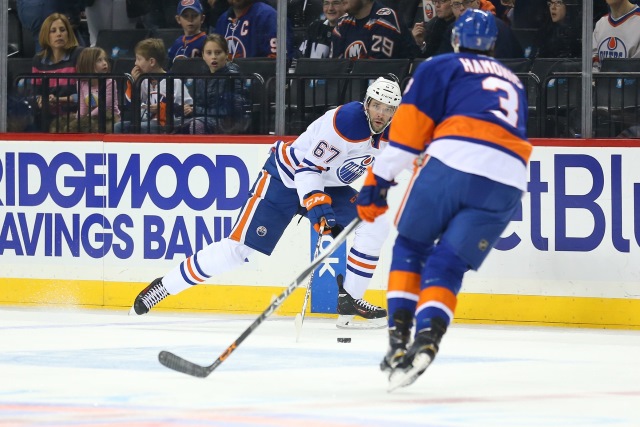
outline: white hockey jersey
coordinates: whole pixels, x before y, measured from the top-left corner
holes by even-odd
[[[277,141],[273,146],[275,163],[280,179],[288,188],[296,188],[301,201],[304,195],[317,190],[323,191],[325,187],[347,186],[362,176],[388,142],[388,127],[382,134],[372,135],[362,102],[352,102],[328,111],[308,126],[306,131],[292,142]]]
[[[596,23],[593,33],[593,62],[595,70],[599,70],[601,62],[605,59],[610,58],[640,58],[640,7],[636,6],[628,13],[617,19],[612,18],[610,14],[603,17]]]

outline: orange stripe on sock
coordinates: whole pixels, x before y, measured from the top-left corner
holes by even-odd
[[[420,292],[420,274],[416,273],[397,270],[392,270],[389,275],[388,291],[395,291],[411,293],[418,296]]]
[[[445,305],[450,309],[452,313],[454,312],[457,304],[457,298],[455,294],[450,290],[444,287],[438,286],[429,286],[421,291],[419,297],[418,306],[425,304],[430,301],[436,301],[441,303]]]
[[[189,257],[188,259],[187,257],[186,263],[187,269],[194,280],[194,281],[201,282],[204,280],[198,275],[193,267],[193,260],[192,262],[193,257]]]
[[[262,170],[262,175],[257,186],[254,194],[248,201],[245,207],[241,213],[241,216],[236,227],[232,231],[229,237],[232,240],[240,242],[242,237],[243,232],[246,227],[252,212],[254,211],[256,205],[261,198],[270,174]]]
[[[347,261],[362,268],[366,269],[370,269],[372,270],[376,268],[376,264],[367,264],[363,262],[361,262],[349,256]]]

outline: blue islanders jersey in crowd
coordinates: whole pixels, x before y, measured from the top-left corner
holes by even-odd
[[[305,194],[327,187],[348,186],[365,173],[368,166],[372,165],[376,156],[388,142],[388,127],[382,134],[372,135],[362,102],[352,102],[329,111],[310,125],[298,138],[291,142],[277,141],[274,145],[275,163],[277,167],[277,175],[288,188],[296,188],[301,199]]]
[[[223,13],[218,20],[215,27],[215,33],[224,36],[228,43],[229,49],[229,59],[255,57],[276,57],[277,14],[274,8],[257,0],[241,15],[236,17],[232,8]],[[287,57],[293,53],[293,31],[288,23],[287,30]]]
[[[204,31],[192,36],[183,35],[177,38],[173,45],[169,48],[168,53],[169,63],[172,64],[177,59],[201,57],[207,35]]]
[[[395,156],[394,166],[388,166],[389,162],[378,164],[377,168],[388,168],[379,176],[396,176],[398,170],[407,164],[404,158],[411,159],[426,149],[427,154],[458,170],[477,175],[526,191],[527,185],[526,168],[532,149],[526,135],[528,107],[524,86],[515,74],[493,58],[469,53],[438,55],[427,60],[418,67],[407,87],[390,129],[390,142],[385,154]]]
[[[362,19],[357,19],[351,15],[347,15],[341,18],[332,35],[332,57],[356,59],[363,58],[387,59],[394,58],[413,58],[418,51],[417,45],[406,28],[402,24],[396,13],[390,8],[384,7],[379,2],[374,2],[369,16]]]

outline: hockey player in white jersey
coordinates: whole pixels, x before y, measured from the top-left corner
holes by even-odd
[[[349,185],[363,175],[387,142],[388,126],[401,100],[399,83],[380,77],[368,87],[364,102],[351,102],[330,110],[311,124],[297,139],[289,142],[277,141],[273,146],[269,157],[257,178],[229,236],[221,241],[213,243],[187,258],[162,278],[155,279],[136,297],[130,314],[144,314],[169,295],[174,295],[190,287],[204,282],[211,277],[240,267],[255,250],[269,256],[288,225],[296,215],[306,216],[318,231],[323,223],[327,234],[335,235],[357,216],[356,200],[358,192]],[[382,245],[388,234],[390,225],[385,215],[371,223],[363,222],[356,227],[354,240],[347,257],[347,272],[343,284],[339,279],[338,315],[338,328],[360,327],[362,323],[355,324],[352,319],[357,316],[367,319],[368,327],[386,327],[386,310],[366,302],[363,298],[377,264]]]

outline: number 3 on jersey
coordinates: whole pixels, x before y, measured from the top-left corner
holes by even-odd
[[[326,164],[329,163],[336,157],[340,154],[340,150],[334,147],[329,145],[326,141],[320,141],[313,150],[313,154],[317,159],[323,159],[327,155],[329,156],[322,161]]]
[[[518,94],[511,83],[495,77],[488,77],[482,81],[482,86],[484,90],[496,91],[500,90],[506,93],[507,97],[499,96],[500,102],[500,110],[490,110],[497,117],[503,120],[516,129],[518,126],[518,109],[519,103]]]

